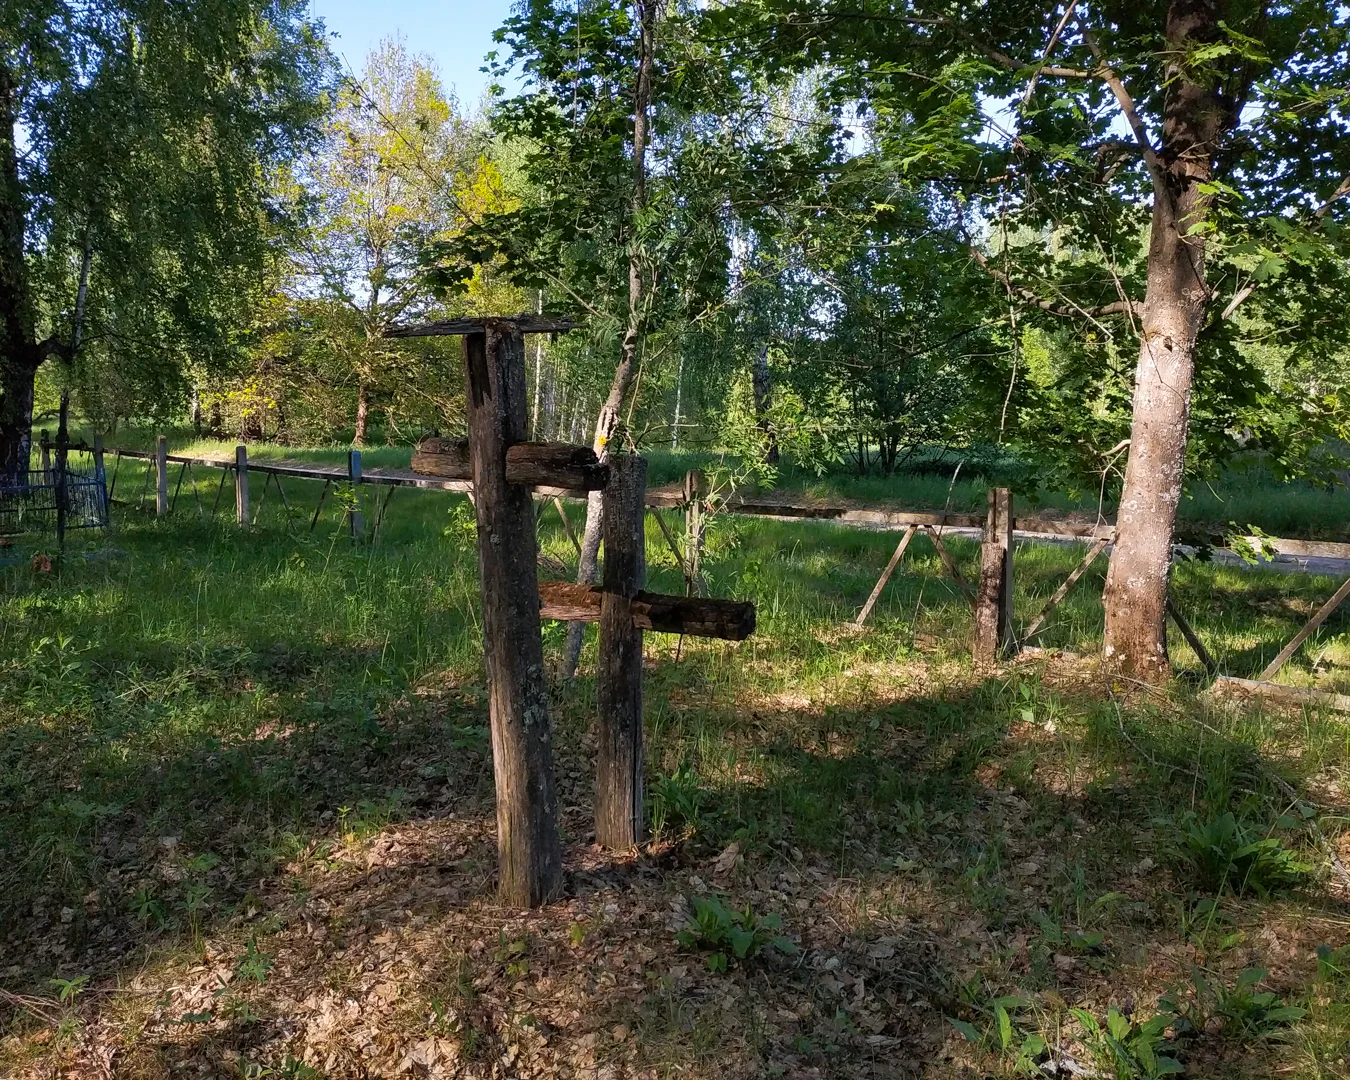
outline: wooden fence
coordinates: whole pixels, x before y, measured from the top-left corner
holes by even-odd
[[[718,512],[790,521],[819,521],[878,531],[901,531],[899,543],[854,622],[864,626],[916,535],[923,533],[933,545],[945,570],[974,611],[973,651],[978,660],[989,662],[1031,645],[1047,624],[1047,618],[1114,540],[1114,525],[1030,515],[1018,517],[1008,489],[994,488],[986,515],[786,501],[769,497],[735,495],[717,502]],[[347,468],[251,462],[246,447],[238,446],[233,460],[168,454],[165,437],[159,436],[155,451],[115,450],[108,497],[112,502],[122,458],[150,460],[153,467],[144,476],[141,499],[154,476],[156,514],[171,514],[194,467],[223,470],[211,512],[217,512],[227,479],[234,476],[235,516],[239,524],[256,524],[270,487],[291,514],[282,478],[321,480],[325,484],[309,524],[311,532],[334,485],[370,485],[387,489],[369,526],[370,537],[378,536],[395,488],[410,487],[470,494],[474,490],[468,440],[426,440],[414,453],[411,470],[363,469],[360,451],[349,450]],[[552,502],[574,547],[581,546],[563,499],[584,499],[597,480],[577,447],[523,442],[507,451],[506,466],[509,483],[530,488],[540,500],[539,514]],[[1089,545],[1084,557],[1026,627],[1018,631],[1012,618],[1014,540],[1078,540]],[[680,510],[685,516],[683,547],[659,513],[653,515],[685,577],[687,595],[704,595],[701,563],[709,490],[700,473],[690,472],[682,485],[645,490],[643,501],[646,510]],[[1293,697],[1293,689],[1270,682],[1296,650],[1350,595],[1349,580],[1294,637],[1257,681],[1224,677],[1198,634],[1170,600],[1166,610],[1221,692]],[[598,619],[601,592],[583,587],[547,582],[541,590],[545,618]],[[1299,557],[1350,560],[1350,544],[1252,537],[1252,545]],[[951,531],[975,532],[982,539],[980,574],[974,586],[966,581],[942,538]],[[697,621],[698,614],[682,609],[674,616],[658,605],[645,616],[651,629]],[[367,535],[367,522],[358,500],[345,507],[346,524],[354,539]],[[1346,709],[1346,697],[1298,688],[1296,697]],[[738,632],[720,609],[707,617],[717,636],[735,637]],[[266,477],[256,505],[250,502],[250,475]],[[200,511],[205,513],[195,482],[192,487]],[[634,610],[648,611],[640,598]]]

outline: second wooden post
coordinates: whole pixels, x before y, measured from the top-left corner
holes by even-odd
[[[646,485],[646,460],[638,455],[610,457],[610,480],[603,493],[604,562],[597,666],[598,730],[595,824],[597,844],[610,849],[629,850],[641,842],[643,829],[643,631],[634,626],[631,600],[645,585],[644,501]]]
[[[484,640],[497,810],[500,900],[519,907],[539,906],[560,894],[562,879],[551,734],[540,625],[536,538],[531,489],[506,482],[506,458],[509,447],[526,439],[526,400],[523,334],[491,327],[463,336],[467,381],[467,405],[481,581]]]
[[[977,661],[992,662],[1013,645],[1012,614],[1012,500],[1010,491],[1005,488],[992,488],[989,492],[989,506],[982,549],[981,570],[976,600],[974,656]]]

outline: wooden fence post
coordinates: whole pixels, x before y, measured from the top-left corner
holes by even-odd
[[[643,631],[633,625],[632,598],[645,586],[645,519],[646,460],[638,455],[610,457],[610,481],[603,493],[604,560],[597,668],[598,734],[595,815],[596,841],[601,847],[631,851],[643,838]]]
[[[685,477],[683,493],[686,505],[685,575],[686,579],[686,593],[702,596],[704,592],[704,584],[701,572],[701,559],[704,543],[704,513],[703,500],[707,493],[707,484],[704,476],[699,470],[690,470]]]
[[[542,905],[558,895],[562,887],[561,856],[557,827],[557,803],[541,633],[536,540],[531,489],[506,482],[506,457],[509,446],[526,440],[526,399],[523,333],[496,327],[464,335],[468,417],[483,608],[483,625],[497,810],[500,897],[504,903],[521,908]]]
[[[156,516],[163,516],[167,514],[169,509],[168,496],[167,451],[167,439],[163,434],[157,437],[155,456],[156,486]]]
[[[43,429],[40,434],[40,458],[44,484],[50,482],[52,469],[48,429]]]
[[[976,602],[974,655],[977,661],[992,662],[1013,644],[1012,619],[1012,496],[1007,488],[991,488],[989,492],[989,506],[982,548],[981,570]]]
[[[362,466],[360,450],[349,450],[348,459],[348,471],[352,497],[355,502],[349,512],[349,529],[351,537],[359,540],[364,535],[364,517],[360,509],[359,494],[358,490],[362,480]]]
[[[108,527],[110,523],[110,499],[105,461],[105,445],[103,435],[97,433],[93,435],[92,451],[95,485],[96,510],[104,527]]]
[[[236,515],[237,525],[246,526],[249,522],[249,484],[247,450],[245,445],[238,445],[235,451],[235,483]]]

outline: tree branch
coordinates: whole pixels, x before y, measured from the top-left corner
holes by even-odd
[[[1112,92],[1138,143],[1153,180],[1155,188],[1155,197],[1166,200],[1170,207],[1171,195],[1166,183],[1166,176],[1144,124],[1129,93],[1120,77],[1106,61],[1095,38],[1084,19],[1080,16],[1078,22],[1081,33],[1099,66],[1095,74],[1104,81]]]
[[[972,258],[984,272],[1034,307],[1053,315],[1064,318],[1094,318],[1118,315],[1142,315],[1144,305],[1140,302],[1126,299],[1089,308],[1074,304],[1064,305],[1043,298],[1032,289],[1016,284],[1002,271],[989,262],[986,256],[972,245],[968,245],[968,250]]]
[[[1346,174],[1333,194],[1314,212],[1314,220],[1320,222],[1326,217],[1332,207],[1336,202],[1350,194],[1350,174]]]

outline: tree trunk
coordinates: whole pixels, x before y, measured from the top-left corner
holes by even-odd
[[[355,425],[353,441],[356,446],[366,446],[370,408],[369,391],[367,384],[362,382],[359,387]]]
[[[1203,322],[1207,297],[1204,234],[1197,227],[1207,219],[1209,199],[1199,188],[1210,178],[1214,151],[1226,122],[1225,106],[1214,92],[1192,81],[1186,69],[1174,62],[1168,66],[1169,89],[1165,100],[1161,150],[1154,171],[1154,201],[1140,347],[1134,395],[1130,449],[1104,597],[1106,616],[1104,650],[1107,660],[1138,678],[1159,679],[1168,671],[1165,618],[1173,532],[1182,489],[1196,341]],[[1215,40],[1219,14],[1212,0],[1173,0],[1168,11],[1166,37],[1173,56],[1182,57],[1195,43]]]
[[[628,319],[619,361],[609,392],[597,419],[593,447],[601,461],[607,460],[610,442],[619,427],[621,412],[636,374],[636,361],[642,326],[644,294],[642,243],[636,232],[645,204],[645,159],[648,137],[648,116],[652,94],[651,82],[657,0],[637,0],[640,35],[637,79],[635,96],[632,161],[633,183],[630,230]],[[594,491],[589,494],[577,579],[581,584],[596,584],[598,580],[598,559],[602,528],[603,505],[601,492]],[[564,678],[574,677],[584,639],[585,623],[569,623],[563,666]]]
[[[673,418],[671,426],[671,432],[672,450],[679,450],[679,435],[682,418],[682,398],[685,358],[685,352],[681,350],[677,372],[677,379]]]
[[[768,360],[768,343],[764,342],[755,354],[752,375],[752,385],[757,428],[761,431],[764,460],[768,465],[776,465],[779,459],[779,448],[769,415],[772,391],[772,375]]]
[[[16,119],[13,77],[7,65],[0,61],[0,481],[17,478],[29,468],[35,375],[44,355],[35,340],[35,319],[24,254],[25,202],[19,179],[15,129]]]

